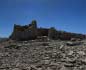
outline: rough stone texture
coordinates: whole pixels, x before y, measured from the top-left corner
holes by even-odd
[[[48,36],[49,38],[55,40],[60,38],[58,37],[59,35],[57,31],[54,27],[51,27],[49,30]]]
[[[45,28],[38,28],[37,31],[37,35],[40,36],[48,36],[49,29]]]
[[[11,36],[10,37],[11,39],[16,40],[28,40],[35,39],[37,36],[37,26],[36,21],[32,21],[31,25],[30,23],[29,26],[26,26],[14,25],[14,30]]]
[[[86,70],[86,45],[84,45],[86,42],[86,40],[81,41],[79,42],[83,42],[83,43],[79,45],[75,45],[71,46],[66,45],[67,41],[68,42],[70,41],[53,40],[48,41],[44,42],[44,41],[42,42],[34,40],[35,41],[30,40],[32,41],[13,41],[9,43],[3,42],[3,44],[0,43],[1,44],[0,47],[0,70]],[[7,43],[7,47],[6,45]],[[1,47],[2,46],[4,47]],[[16,48],[17,47],[19,48]]]
[[[81,40],[86,38],[86,36],[82,34],[71,33],[63,31],[59,31],[54,28],[54,27],[49,29],[47,28],[39,28],[37,27],[37,23],[34,19],[31,23],[31,24],[23,26],[17,25],[15,23],[14,28],[14,29],[10,37],[10,39],[17,40],[31,40],[35,39],[39,36],[46,36],[50,38],[51,39],[55,40],[59,39],[64,40],[70,40],[74,38],[74,39],[79,40],[80,39]]]

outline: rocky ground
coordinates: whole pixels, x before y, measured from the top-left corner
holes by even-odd
[[[71,45],[67,45],[67,42],[69,41],[65,41],[55,40],[57,41],[52,40],[52,41],[43,42],[41,41],[30,41],[10,42],[0,43],[0,70],[86,70],[86,43],[85,39],[84,41],[80,41],[81,43],[82,44]]]

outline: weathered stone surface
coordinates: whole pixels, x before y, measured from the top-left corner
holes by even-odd
[[[10,37],[11,39],[18,40],[27,40],[36,38],[36,36],[37,26],[35,21],[32,21],[32,24],[28,26],[24,26],[16,25],[15,23],[14,28],[14,30],[11,36]]]
[[[14,29],[10,37],[10,39],[17,40],[30,40],[37,39],[38,36],[46,36],[51,39],[56,40],[58,39],[63,40],[70,40],[75,39],[79,40],[80,39],[81,40],[86,38],[86,36],[82,34],[70,33],[71,32],[59,31],[57,30],[53,27],[49,28],[51,29],[47,28],[39,28],[37,27],[37,23],[34,19],[31,23],[31,24],[23,26],[18,25],[14,24]]]
[[[11,69],[14,70],[21,70],[18,68],[13,68],[15,69]]]
[[[81,45],[83,43],[81,42],[67,42],[66,45],[70,46]]]
[[[37,35],[40,36],[48,36],[48,33],[49,29],[45,28],[38,28],[37,31]]]
[[[54,39],[54,40],[58,39],[58,37],[57,30],[53,27],[52,26],[49,30],[48,36],[50,39]]]
[[[21,70],[85,70],[86,68],[86,46],[83,45],[83,44],[76,46],[78,45],[72,46],[70,46],[64,45],[68,42],[66,41],[56,40],[52,40],[47,42],[42,41],[44,42],[40,41],[42,42],[37,41],[31,42],[33,41],[13,41],[13,43],[9,43],[9,46],[8,48],[5,47],[1,48],[0,49],[0,70],[18,70],[16,69]],[[14,46],[15,47],[18,46],[19,48],[20,49],[15,49]],[[13,47],[14,48],[12,48],[10,49],[9,47]],[[86,41],[84,41],[85,42],[86,44]],[[4,43],[3,44],[4,46]]]

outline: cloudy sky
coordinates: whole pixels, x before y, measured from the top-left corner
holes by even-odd
[[[39,28],[40,27],[54,27],[58,30],[64,30],[69,32],[80,33],[86,34],[86,0],[0,0],[0,37],[8,37],[11,33],[13,30],[13,25],[16,24],[25,25],[31,23],[32,20],[37,20]]]

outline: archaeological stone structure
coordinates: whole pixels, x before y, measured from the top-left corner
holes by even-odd
[[[74,33],[71,33],[63,31],[56,30],[54,27],[48,28],[39,28],[38,29],[36,20],[33,20],[31,23],[31,24],[23,26],[14,24],[14,28],[12,33],[9,38],[15,40],[32,40],[37,39],[37,37],[41,36],[39,37],[46,36],[50,39],[54,39],[55,40],[59,39],[64,40],[71,40],[72,38],[81,39],[85,39],[86,37],[86,35]]]

